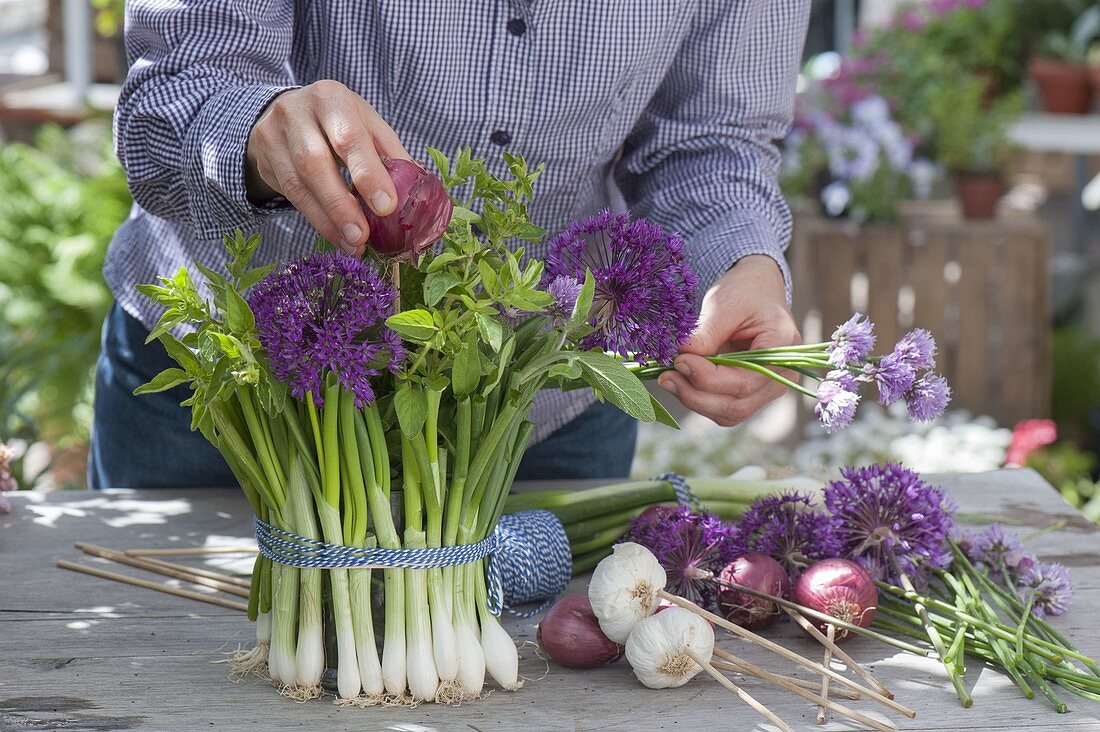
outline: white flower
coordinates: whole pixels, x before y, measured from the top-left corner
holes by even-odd
[[[682,685],[703,670],[695,658],[708,663],[713,652],[714,640],[713,630],[708,622],[691,611],[678,607],[671,607],[645,619],[635,626],[627,641],[625,654],[637,677],[642,684],[650,688],[674,688]]]
[[[589,599],[602,631],[611,640],[620,644],[625,643],[635,625],[654,611],[659,601],[657,594],[666,585],[666,574],[656,558],[647,548],[632,542],[626,542],[614,546],[612,555],[602,560],[595,569],[589,585]]]

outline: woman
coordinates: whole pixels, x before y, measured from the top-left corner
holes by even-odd
[[[762,376],[712,364],[701,357],[735,347],[770,347],[797,342],[798,334],[787,305],[783,251],[789,239],[790,217],[776,184],[778,157],[774,144],[790,125],[795,84],[810,0],[471,1],[131,0],[126,5],[126,42],[131,65],[115,117],[116,146],[137,203],[109,249],[104,274],[117,300],[105,323],[98,371],[89,482],[92,487],[232,486],[233,477],[212,447],[189,429],[189,414],[178,405],[187,392],[134,397],[131,390],[170,364],[160,345],[143,343],[160,312],[133,288],[195,261],[218,267],[222,262],[221,234],[239,228],[263,232],[258,261],[284,260],[310,251],[316,230],[351,254],[362,255],[369,232],[365,218],[346,186],[345,174],[377,214],[392,212],[396,195],[379,157],[422,157],[426,145],[449,151],[466,145],[495,165],[504,149],[547,164],[531,210],[532,219],[551,231],[613,202],[612,178],[630,210],[684,235],[704,289],[699,329],[659,384],[690,408],[725,426],[742,422],[783,391]],[[615,477],[626,475],[634,451],[635,425],[585,392],[541,394],[532,417],[537,426],[520,478]]]

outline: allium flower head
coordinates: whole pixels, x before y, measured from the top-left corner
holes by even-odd
[[[645,514],[634,521],[631,530],[623,540],[645,546],[654,553],[667,575],[667,590],[709,608],[715,607],[716,587],[708,578],[712,574],[718,574],[724,566],[743,550],[735,541],[733,527],[710,514],[695,514],[686,505]]]
[[[1063,565],[1056,563],[1038,563],[1022,573],[1018,581],[1018,591],[1024,601],[1033,596],[1032,612],[1039,617],[1052,617],[1064,614],[1068,608],[1074,593],[1067,569]]]
[[[833,433],[850,424],[855,415],[859,400],[858,392],[847,390],[843,381],[828,378],[819,385],[817,392],[817,402],[814,407],[815,413],[827,433]]]
[[[864,377],[875,382],[879,392],[879,403],[885,406],[904,398],[909,390],[913,387],[916,380],[916,373],[900,352],[894,351],[882,358],[878,363],[868,364],[864,367]]]
[[[911,418],[920,421],[930,421],[942,415],[951,397],[951,390],[944,377],[927,373],[914,381],[911,387],[904,396],[908,412]]]
[[[974,556],[977,561],[992,569],[999,571],[1003,562],[1006,567],[1015,567],[1020,561],[1023,556],[1023,549],[1022,544],[1016,536],[1005,531],[1003,525],[991,524],[977,535],[974,546]]]
[[[925,369],[929,369],[935,367],[936,344],[930,332],[924,329],[914,329],[902,337],[895,346],[895,351],[913,370],[918,372]]]
[[[759,498],[747,509],[737,523],[734,542],[748,550],[768,555],[780,563],[793,577],[817,560],[839,556],[842,548],[836,529],[838,524],[832,517],[814,507],[810,496],[795,492]]]
[[[862,362],[871,352],[875,343],[874,326],[872,322],[860,313],[856,313],[846,322],[836,328],[831,337],[832,342],[828,349],[829,355],[828,362],[834,366],[841,367],[851,362]]]
[[[405,353],[399,335],[384,325],[384,319],[394,312],[397,291],[367,263],[342,253],[322,253],[283,264],[257,284],[249,294],[248,301],[254,313],[258,335],[276,377],[288,383],[294,397],[304,400],[309,392],[318,406],[323,405],[323,387],[326,374],[332,373],[343,387],[353,394],[357,407],[372,402],[376,396],[369,379],[387,369],[396,370]]]
[[[581,341],[582,349],[600,348],[640,360],[655,360],[663,364],[669,364],[681,345],[687,341],[696,325],[695,289],[699,281],[689,265],[683,239],[644,219],[631,220],[627,214],[614,214],[606,209],[597,215],[574,223],[549,241],[544,283],[566,275],[583,282],[586,269],[591,270],[595,280],[595,291],[590,323],[596,330]]]
[[[949,567],[951,556],[947,540],[954,526],[954,506],[941,489],[926,484],[918,474],[894,463],[842,469],[842,480],[831,482],[824,490],[825,505],[838,522],[837,531],[845,555],[858,563],[876,578],[897,583],[899,569],[917,583],[926,570]]]

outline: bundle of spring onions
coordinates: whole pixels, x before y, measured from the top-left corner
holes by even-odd
[[[483,560],[439,560],[429,568],[403,566],[413,549],[460,547],[463,554],[493,533],[533,426],[527,419],[536,393],[548,385],[574,388],[585,385],[635,418],[652,422],[660,413],[640,380],[608,348],[666,361],[687,338],[695,322],[694,283],[680,239],[643,220],[605,213],[581,222],[553,239],[547,264],[509,249],[507,242],[539,240],[543,233],[527,217],[526,209],[537,174],[518,158],[506,156],[507,177],[497,178],[465,150],[453,161],[431,150],[444,181],[405,161],[390,167],[401,195],[398,226],[373,226],[378,254],[362,261],[323,247],[314,255],[273,267],[249,268],[259,237],[228,236],[226,273],[198,264],[213,302],[207,301],[186,270],[140,289],[167,310],[153,332],[177,363],[138,391],[155,392],[186,383],[195,426],[226,456],[257,516],[261,546],[291,547],[292,559],[261,554],[253,578],[250,616],[257,620],[258,645],[246,659],[297,699],[318,695],[325,667],[336,669],[338,697],[358,703],[469,699],[481,695],[486,671],[507,690],[518,687],[518,650],[492,613]],[[650,270],[637,266],[628,296],[641,306],[640,315],[607,318],[608,302],[596,287],[610,276],[598,263],[644,251]],[[382,567],[384,618],[375,632],[371,566]],[[389,558],[341,565],[331,559],[376,548]],[[446,189],[471,193],[461,206],[449,198]],[[587,250],[590,240],[609,248],[603,255]],[[326,641],[334,636],[336,653],[325,658]],[[441,247],[428,248],[443,233]]]

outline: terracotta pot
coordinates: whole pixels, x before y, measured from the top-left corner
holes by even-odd
[[[961,202],[964,219],[990,219],[995,217],[999,201],[1004,192],[1004,181],[1000,173],[959,171],[954,174],[956,191]]]
[[[1049,59],[1036,58],[1029,63],[1029,73],[1038,88],[1043,110],[1048,113],[1071,114],[1087,114],[1091,106],[1092,91],[1088,67],[1084,64],[1070,63]]]
[[[1088,69],[1089,78],[1094,100],[1100,100],[1100,66],[1090,66]]]

